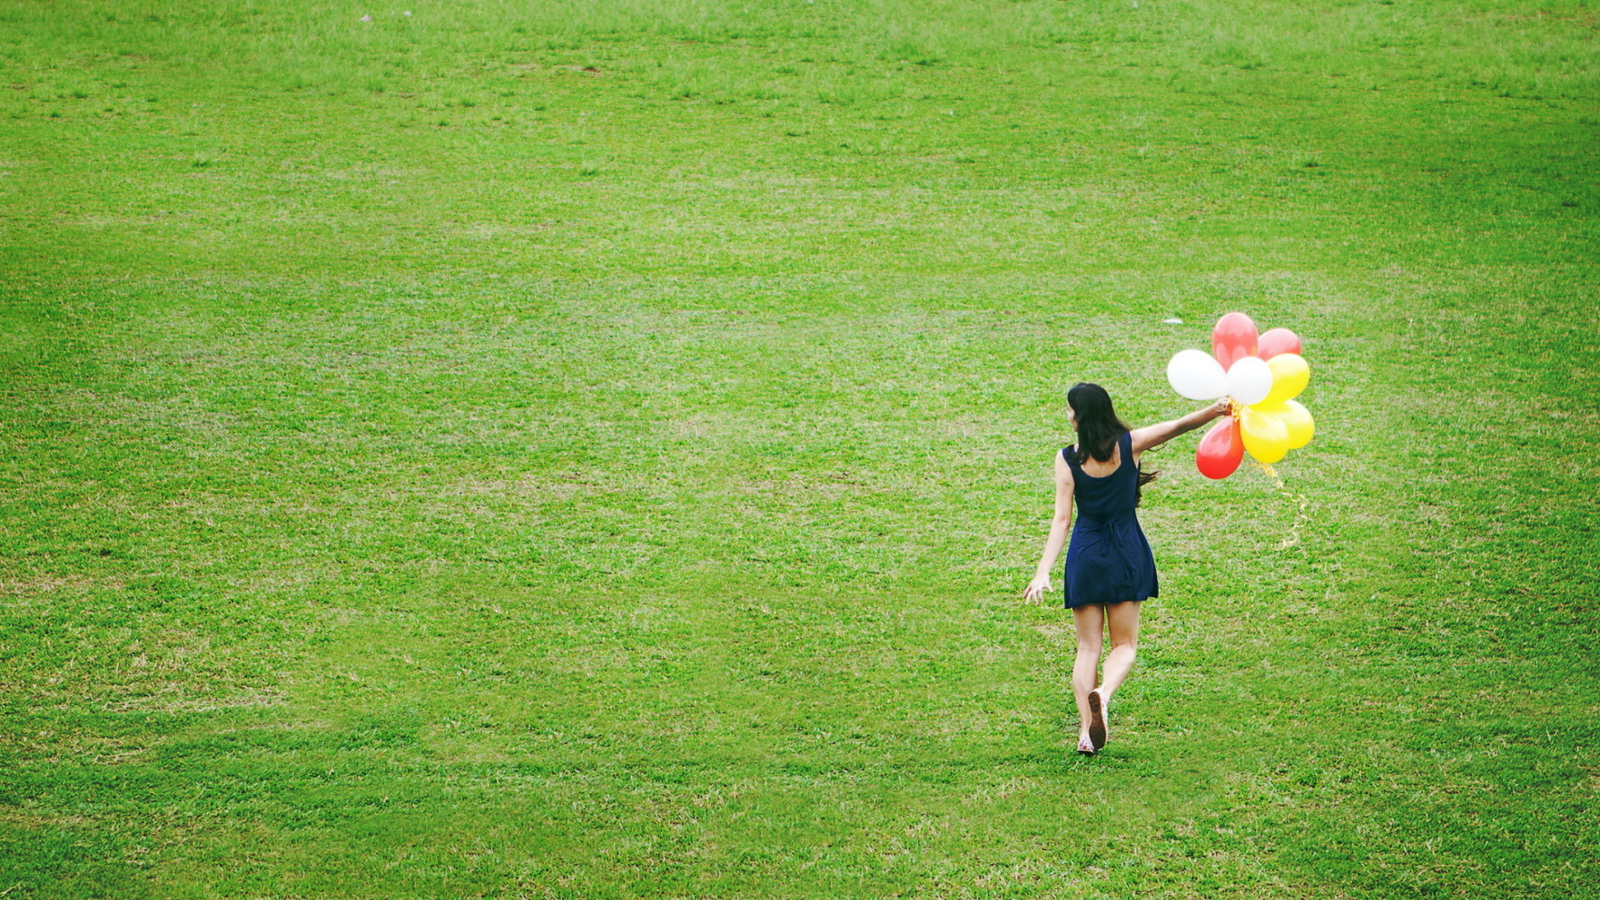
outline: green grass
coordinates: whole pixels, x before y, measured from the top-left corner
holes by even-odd
[[[1600,13],[1587,3],[889,2],[506,4],[406,4],[0,2],[0,894],[9,897],[1583,897],[1600,877],[1600,645],[1593,591],[1600,189]],[[1164,362],[1232,308],[1305,336],[1318,438],[1279,466],[1288,494],[1251,469],[1215,484],[1194,472],[1192,435],[1149,457],[1164,472],[1141,511],[1163,578],[1105,755],[1075,758],[1069,617],[1018,601],[1047,528],[1050,454],[1066,440],[1062,390],[1081,378],[1107,384],[1126,418],[1143,423],[1187,411],[1163,378]]]

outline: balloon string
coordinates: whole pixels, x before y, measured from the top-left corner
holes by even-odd
[[[1272,465],[1261,462],[1252,458],[1251,462],[1269,478],[1277,491],[1287,499],[1297,504],[1297,513],[1288,535],[1278,545],[1278,549],[1285,549],[1299,545],[1301,538],[1301,531],[1308,518],[1307,510],[1309,505],[1308,499],[1303,495],[1290,491]]]

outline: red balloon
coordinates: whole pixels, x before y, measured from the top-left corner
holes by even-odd
[[[1196,457],[1197,468],[1207,478],[1218,480],[1228,477],[1240,466],[1245,449],[1238,423],[1229,415],[1221,419],[1214,424],[1201,441],[1198,447]]]
[[[1303,355],[1301,340],[1293,331],[1285,328],[1274,328],[1262,334],[1259,339],[1256,353],[1261,359],[1266,360],[1278,355],[1289,353]]]
[[[1255,355],[1257,351],[1258,333],[1256,325],[1245,313],[1231,312],[1220,318],[1213,330],[1213,355],[1226,371],[1239,359]]]

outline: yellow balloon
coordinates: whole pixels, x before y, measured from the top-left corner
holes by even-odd
[[[1288,434],[1288,450],[1298,449],[1305,446],[1310,442],[1315,430],[1314,421],[1307,408],[1293,399],[1280,404],[1262,403],[1250,408],[1255,411],[1276,417],[1286,426]]]
[[[1289,400],[1284,403],[1288,411],[1279,416],[1289,430],[1289,449],[1298,449],[1307,445],[1311,440],[1315,431],[1314,419],[1306,407],[1294,400]]]
[[[1277,462],[1285,457],[1289,449],[1289,435],[1287,426],[1276,416],[1251,407],[1241,409],[1240,426],[1245,449],[1257,460],[1267,465]]]
[[[1297,354],[1286,353],[1275,356],[1266,362],[1273,375],[1272,389],[1260,405],[1278,405],[1297,397],[1306,387],[1310,378],[1309,367],[1304,358]]]

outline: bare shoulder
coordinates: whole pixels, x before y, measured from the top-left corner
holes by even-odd
[[[1071,468],[1066,459],[1064,451],[1056,451],[1054,459],[1055,476],[1058,484],[1070,487],[1073,483]]]

